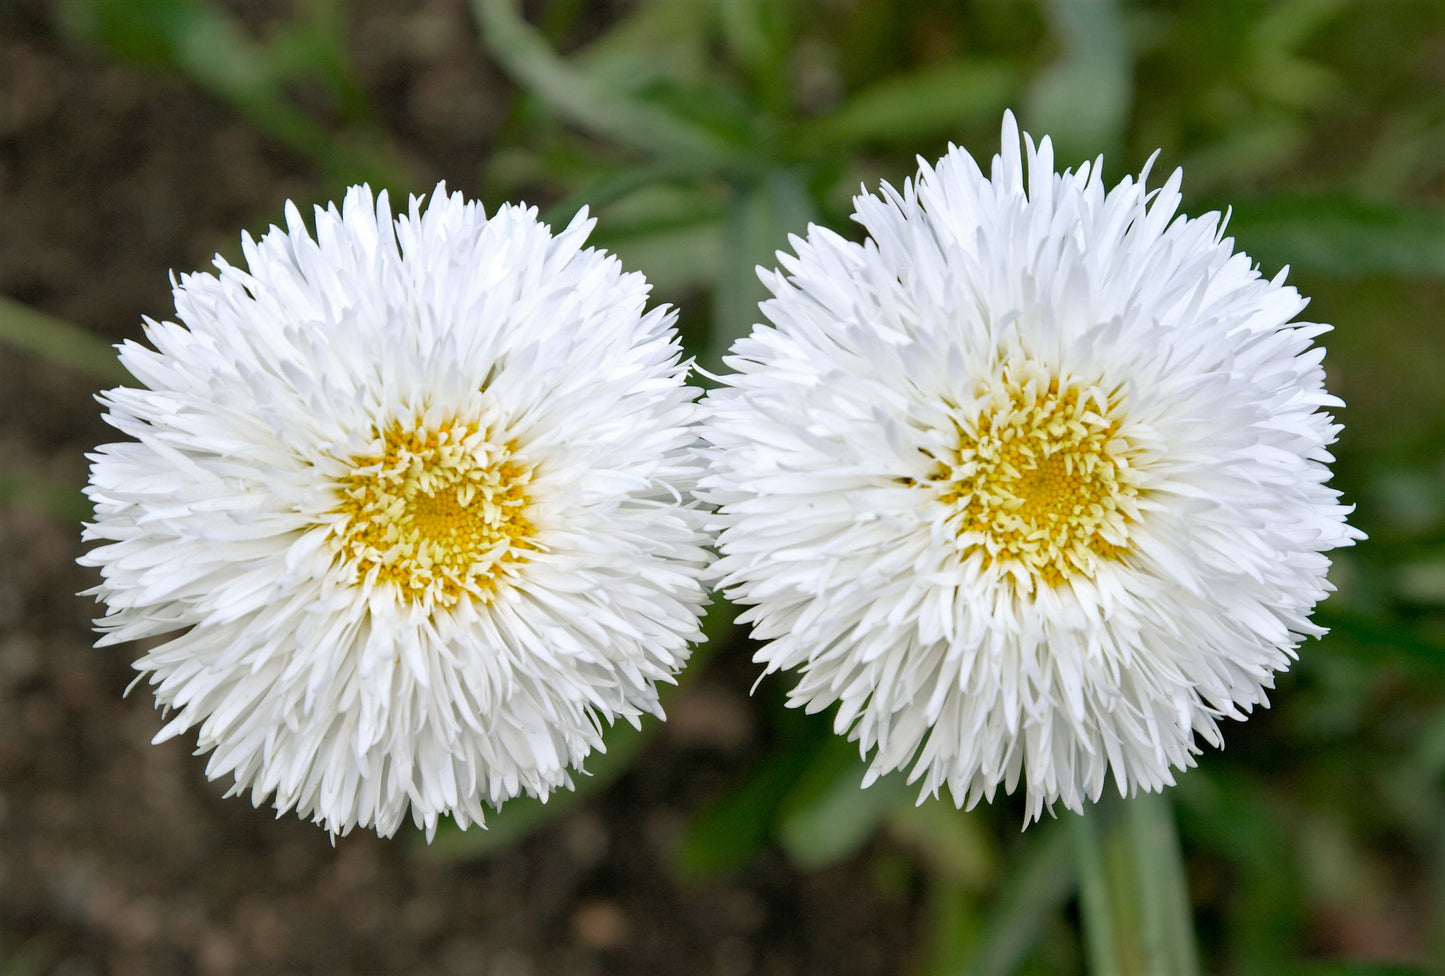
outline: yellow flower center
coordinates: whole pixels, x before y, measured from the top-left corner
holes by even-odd
[[[954,509],[949,517],[965,554],[980,551],[986,565],[1000,564],[1015,577],[1056,586],[1077,575],[1092,579],[1100,559],[1119,559],[1129,548],[1128,524],[1137,518],[1138,473],[1131,463],[1139,452],[1121,433],[1120,395],[1075,382],[1061,386],[1058,379],[1018,381],[1006,368],[976,417],[970,420],[955,410],[955,444],[941,451],[925,450],[937,463],[928,481],[943,502]]]
[[[533,467],[515,455],[515,442],[497,443],[474,424],[444,423],[432,429],[409,429],[396,422],[375,435],[374,451],[352,459],[352,471],[337,487],[339,503],[333,512],[347,517],[334,527],[334,541],[359,584],[374,572],[376,582],[396,585],[403,600],[452,606],[465,594],[487,600],[508,563],[525,561],[534,529],[527,516]]]

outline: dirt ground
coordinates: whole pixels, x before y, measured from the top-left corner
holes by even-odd
[[[670,868],[685,817],[761,752],[747,696],[753,673],[748,660],[716,660],[670,708],[671,720],[627,773],[605,791],[522,843],[485,859],[444,859],[409,834],[387,842],[361,831],[332,844],[318,827],[222,796],[185,739],[150,746],[161,721],[143,688],[124,698],[135,648],[92,648],[92,572],[76,567],[80,527],[28,496],[0,504],[0,976],[118,974],[416,973],[481,974],[879,974],[904,972],[919,935],[919,893],[880,894],[864,858],[805,876],[773,852],[720,881],[682,882]],[[172,77],[112,62],[64,39],[44,2],[0,2],[0,292],[115,339],[139,335],[141,315],[170,315],[168,272],[201,268],[287,198],[317,202],[323,177],[221,104]],[[356,6],[352,49],[363,82],[383,125],[405,145],[418,187],[442,176],[467,192],[511,92],[483,59],[461,5],[372,2]],[[98,416],[92,380],[6,348],[0,351],[0,454],[5,478],[54,482],[62,509],[85,481],[85,450],[110,436]]]

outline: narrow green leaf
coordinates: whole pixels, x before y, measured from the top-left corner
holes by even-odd
[[[983,824],[987,821],[962,812],[945,799],[929,798],[920,803],[911,802],[914,794],[911,789],[906,795],[910,801],[896,805],[888,821],[888,830],[893,837],[916,852],[932,876],[957,882],[981,891],[998,870],[995,846]]]
[[[1406,964],[1367,962],[1329,962],[1297,965],[1289,968],[1284,976],[1439,976],[1438,970]]]
[[[1014,95],[1021,76],[1014,61],[970,58],[948,61],[884,80],[851,96],[835,112],[803,124],[795,133],[796,144],[810,151],[867,143],[894,143],[911,144],[932,137],[955,136],[973,122],[986,118],[996,118]]]
[[[807,755],[796,753],[779,754],[775,752],[759,760],[753,773],[738,787],[706,807],[692,819],[676,856],[676,866],[683,876],[693,878],[709,877],[741,866],[767,844],[776,812],[793,784],[805,767]]]
[[[1445,211],[1426,206],[1412,207],[1340,197],[1283,195],[1235,202],[1227,230],[1251,256],[1273,270],[1287,264],[1296,270],[1351,277],[1374,274],[1427,277],[1445,277]]]
[[[572,67],[552,50],[544,37],[521,17],[513,0],[471,0],[489,53],[514,80],[562,117],[587,132],[652,155],[676,155],[718,168],[739,155],[737,148],[716,135],[618,91],[601,88],[590,78]]]
[[[902,772],[883,777],[865,789],[860,787],[867,768],[855,744],[834,735],[793,787],[782,805],[776,831],[777,840],[793,862],[803,870],[816,870],[857,854],[899,805],[911,805],[911,791]]]
[[[790,23],[791,6],[767,0],[730,0],[712,6],[731,58],[750,75],[756,98],[772,112],[781,113],[788,111],[791,99],[789,75],[789,56],[792,51]]]
[[[87,521],[93,517],[93,507],[83,493],[73,486],[62,485],[47,479],[26,475],[0,473],[0,502],[21,504],[42,511],[59,521],[75,523]]]
[[[350,182],[370,181],[375,187],[400,187],[399,168],[383,145],[384,137],[372,130],[337,137],[296,108],[288,97],[276,68],[287,66],[286,39],[280,40],[276,59],[245,32],[239,22],[222,5],[194,0],[109,0],[105,3],[65,0],[61,6],[62,19],[72,33],[128,59],[175,72],[230,105],[278,143],[325,166],[333,177]]]
[[[771,839],[782,806],[795,786],[833,736],[822,716],[811,716],[794,709],[782,709],[776,714],[772,748],[751,767],[739,783],[713,800],[693,816],[676,854],[676,869],[685,877],[698,878],[712,876],[739,867],[760,851]]]
[[[798,172],[777,168],[761,179],[744,182],[736,188],[734,200],[728,211],[724,258],[713,294],[713,330],[705,365],[710,369],[718,368],[723,355],[736,339],[749,333],[755,323],[763,320],[757,304],[769,294],[757,276],[758,267],[776,267],[776,251],[786,247],[789,234],[805,235],[807,224],[816,217],[816,208]]]
[[[308,0],[295,11],[295,20],[278,28],[269,38],[261,52],[267,74],[276,79],[312,75],[323,79],[336,98],[342,115],[353,123],[366,121],[370,115],[367,95],[351,63],[347,48],[347,14],[350,8],[341,0]]]
[[[614,179],[595,183],[598,224],[591,242],[616,254],[626,268],[643,271],[654,288],[657,300],[675,300],[685,291],[714,287],[724,251],[727,200],[723,186],[667,183],[661,178],[630,184],[624,173]],[[679,324],[690,353],[696,353],[706,348],[706,317],[683,315]],[[581,192],[548,211],[567,216],[552,223],[556,226],[572,216],[567,208],[593,202],[587,193]]]
[[[977,897],[962,884],[953,879],[933,877],[929,879],[928,907],[930,938],[923,961],[916,969],[922,976],[976,976],[970,961],[981,927]]]
[[[1075,889],[1075,873],[1071,859],[1069,830],[1059,823],[1037,825],[1030,833],[1030,837],[1011,861],[1003,889],[993,901],[993,909],[981,927],[982,937],[972,952],[969,964],[962,971],[975,976],[1006,976],[1016,971],[1036,944],[1046,925],[1061,909]]]
[[[1362,614],[1327,603],[1315,609],[1314,620],[1347,640],[1343,641],[1330,640],[1325,645],[1333,651],[1350,650],[1368,657],[1369,662],[1376,667],[1388,658],[1423,666],[1433,672],[1445,673],[1445,645],[1423,634],[1419,628],[1397,618]]]
[[[1114,151],[1120,144],[1133,100],[1131,54],[1125,36],[1122,10],[1115,0],[1080,3],[1069,0],[1052,0],[1043,7],[1064,51],[1061,59],[1037,76],[1024,101],[1023,121],[1030,132],[1049,133],[1062,159],[1072,161]]]
[[[1138,970],[1132,964],[1127,971],[1123,964],[1127,956],[1119,941],[1115,920],[1120,909],[1111,893],[1099,823],[1104,815],[1097,806],[1083,814],[1065,814],[1069,819],[1074,862],[1078,885],[1081,921],[1088,964],[1087,971],[1094,976],[1117,976]]]
[[[605,31],[568,56],[567,65],[591,84],[611,93],[631,96],[662,77],[682,81],[702,79],[712,70],[711,57],[716,41],[709,17],[699,15],[698,5],[672,2],[639,2],[620,10]],[[548,36],[559,37],[559,32],[548,30],[545,20],[541,26]]]
[[[1262,976],[1287,972],[1294,945],[1304,936],[1307,920],[1297,861],[1298,856],[1289,825],[1257,777],[1229,771],[1227,766],[1191,770],[1171,792],[1183,827],[1198,846],[1214,853],[1229,865],[1237,881],[1224,908],[1226,914],[1224,951],[1232,962],[1231,971]]]
[[[131,376],[120,364],[113,346],[94,334],[63,320],[38,311],[7,297],[0,296],[0,341],[86,374],[107,385],[125,383]]]
[[[75,13],[69,18],[86,36],[127,58],[177,70],[201,86],[235,104],[288,146],[311,156],[324,156],[327,139],[325,133],[285,102],[265,67],[261,50],[222,6],[190,0],[114,0],[104,4],[69,3]]]

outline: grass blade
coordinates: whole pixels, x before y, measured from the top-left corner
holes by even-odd
[[[125,383],[132,378],[119,362],[114,348],[105,340],[86,330],[56,317],[40,312],[10,298],[0,296],[0,341],[90,376],[108,385]]]

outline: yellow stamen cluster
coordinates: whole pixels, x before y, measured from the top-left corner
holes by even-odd
[[[340,502],[334,512],[347,517],[336,525],[335,541],[359,583],[375,571],[377,582],[396,584],[402,600],[452,606],[466,593],[486,600],[506,563],[524,560],[534,528],[527,516],[533,467],[515,455],[515,442],[497,444],[473,424],[444,423],[432,429],[409,429],[396,422],[377,434],[376,452],[352,459],[353,470],[338,487]]]
[[[938,462],[929,480],[943,502],[954,509],[951,519],[965,552],[982,551],[986,565],[1000,563],[1018,579],[1021,571],[1034,582],[1057,586],[1077,574],[1092,578],[1099,560],[1119,558],[1128,548],[1128,523],[1137,516],[1138,475],[1130,460],[1138,452],[1120,433],[1117,397],[1077,383],[1060,386],[1059,380],[1018,382],[1006,370],[1001,382],[972,422],[955,414],[956,447],[926,453]]]

